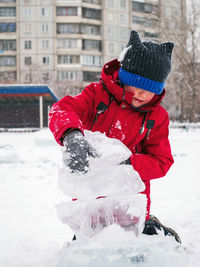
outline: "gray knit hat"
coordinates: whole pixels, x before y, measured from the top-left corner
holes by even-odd
[[[119,71],[119,79],[123,84],[130,85],[135,87],[144,89],[159,95],[162,93],[165,83],[165,81],[171,69],[171,58],[172,52],[174,45],[172,42],[160,43],[150,41],[146,42],[141,42],[139,35],[136,31],[131,31],[130,39],[127,45],[127,51],[121,63],[121,67]]]

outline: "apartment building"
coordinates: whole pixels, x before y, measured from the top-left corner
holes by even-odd
[[[14,0],[12,1],[0,1],[0,80],[12,81],[16,81],[17,77],[17,32],[16,27],[17,23],[16,4]]]
[[[160,27],[162,18],[161,15],[171,11],[178,13],[182,0],[139,0],[135,1],[131,0],[0,0],[0,82],[9,83],[46,83],[55,87],[59,84],[66,86],[66,84],[75,85],[80,88],[82,88],[91,81],[98,80],[99,74],[104,63],[119,56],[119,55],[127,43],[131,28],[137,30],[143,38],[158,39],[162,34]]]

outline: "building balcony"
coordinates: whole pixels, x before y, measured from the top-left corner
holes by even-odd
[[[99,9],[83,7],[82,8],[78,7],[58,6],[56,8],[56,21],[59,22],[65,22],[69,23],[71,22],[78,23],[82,22],[86,23],[88,22],[94,24],[101,24],[101,15],[102,17],[101,10]]]
[[[61,64],[57,63],[57,69],[60,70],[72,71],[79,70],[79,72],[82,68],[82,66],[79,62],[79,64]]]
[[[0,40],[16,40],[17,39],[17,35],[16,32],[10,32],[4,33],[6,32],[0,32]]]
[[[9,56],[3,55],[1,53],[0,58],[0,67],[6,67],[4,68],[8,67],[11,68],[16,67],[16,56],[7,55]]]
[[[96,25],[100,25],[102,24],[100,20],[91,19],[85,18],[83,18],[79,16],[57,16],[56,18],[56,22],[59,23],[80,23],[89,24]]]
[[[82,0],[56,0],[56,5],[59,6],[66,5],[64,6],[68,5],[66,6],[72,6],[70,7],[75,6],[80,6],[82,4]]]
[[[0,66],[0,72],[3,72],[1,71],[5,72],[16,71],[17,70],[17,66]]]
[[[0,22],[0,34],[16,33],[16,23],[10,22]]]
[[[2,69],[0,69],[0,83],[13,83],[15,82],[16,84],[17,76],[17,71],[15,70],[2,71]]]
[[[0,56],[16,56],[17,55],[17,51],[16,50],[14,51],[9,51],[1,50],[0,48]]]
[[[102,4],[102,0],[82,0],[83,3],[88,3],[97,5],[101,5]]]
[[[8,7],[12,7],[16,6],[16,0],[1,0],[0,3],[0,7],[6,7],[4,6]]]
[[[13,39],[9,40],[10,39],[6,40],[4,39],[3,41],[1,38],[0,43],[0,49],[2,55],[2,53],[6,54],[4,53],[9,53],[13,52],[12,53],[16,52],[16,40],[11,40]]]
[[[101,73],[102,69],[102,65],[101,67],[95,66],[83,66],[82,69],[83,71],[88,72],[97,72]]]
[[[82,10],[82,17],[86,19],[97,20],[101,20],[102,14],[101,15],[101,10],[97,9],[83,7]]]
[[[0,18],[10,18],[14,17],[15,19],[16,15],[16,7],[1,7],[0,5]]]
[[[157,15],[159,11],[158,4],[152,4],[143,2],[133,1],[132,2],[132,11],[142,13],[151,14],[155,14]]]
[[[82,41],[82,48],[84,53],[86,51],[88,54],[88,51],[95,53],[101,53],[102,51],[102,41],[100,40],[84,39]]]
[[[102,0],[56,0],[56,5],[60,5],[64,4],[70,6],[81,6],[82,4],[85,5],[83,4],[88,4],[92,6],[96,5],[99,6],[102,4]]]
[[[98,10],[101,10],[102,8],[101,1],[95,1],[92,3],[93,2],[89,0],[87,1],[83,1],[82,3],[82,7],[87,8],[94,8]]]
[[[101,29],[100,25],[85,24],[69,23],[57,23],[57,33],[59,36],[77,38],[83,38],[90,39],[90,36],[100,36],[101,39]]]
[[[4,4],[5,7],[5,4],[16,3],[16,0],[1,0],[0,3]]]

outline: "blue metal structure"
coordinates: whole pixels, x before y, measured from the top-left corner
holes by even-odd
[[[0,129],[21,128],[37,128],[48,127],[48,114],[50,109],[53,104],[58,101],[58,97],[54,93],[47,85],[10,85],[0,84]]]
[[[58,101],[58,98],[53,92],[47,85],[0,85],[0,96],[3,95],[8,95],[6,96],[12,95],[12,96],[16,95],[20,96],[33,95],[31,96],[38,95],[43,95],[50,94],[55,101]]]

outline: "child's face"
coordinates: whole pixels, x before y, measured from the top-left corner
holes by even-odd
[[[133,101],[132,100],[132,105],[136,107],[139,107],[146,104],[151,101],[155,94],[149,91],[132,86],[126,85],[124,85],[124,87],[125,91],[129,92],[133,94],[134,94]]]

